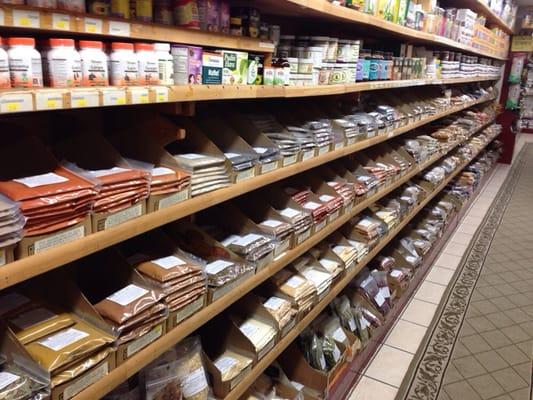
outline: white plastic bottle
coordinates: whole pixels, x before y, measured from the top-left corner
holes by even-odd
[[[166,43],[155,43],[154,47],[158,61],[159,80],[161,85],[172,85],[174,82],[173,78],[174,72],[174,66],[173,57],[170,53],[170,44]]]
[[[50,49],[47,53],[47,66],[46,71],[48,84],[52,87],[65,88],[75,86],[74,71],[74,55],[73,51],[74,44],[74,40],[70,39],[60,39],[52,38],[50,41]]]
[[[40,53],[35,48],[35,40],[32,38],[22,37],[8,38],[9,49],[8,52],[9,65],[11,82],[11,87],[18,88],[43,87],[42,63]]]
[[[110,58],[110,64],[111,84],[115,86],[126,86],[137,85],[139,82],[139,64],[137,55],[134,52],[134,48],[133,44],[129,43],[113,42],[111,45],[112,51]]]
[[[0,44],[0,89],[10,88],[11,87],[9,67],[9,63],[8,54]],[[0,43],[3,43],[2,38],[0,38]]]
[[[109,85],[107,56],[102,49],[103,47],[102,42],[96,41],[79,41],[80,50],[79,53],[81,58],[82,72],[82,86],[105,86]]]
[[[139,85],[155,85],[159,84],[159,80],[158,63],[156,53],[154,52],[154,48],[153,44],[143,43],[135,43],[135,49],[139,63]]]

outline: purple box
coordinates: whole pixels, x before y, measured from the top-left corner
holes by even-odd
[[[200,47],[175,45],[171,47],[171,52],[174,62],[174,83],[177,85],[201,84],[202,80],[202,61],[203,49]]]

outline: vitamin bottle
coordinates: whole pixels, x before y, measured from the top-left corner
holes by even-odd
[[[0,45],[0,89],[10,88],[11,86],[10,80],[9,65],[8,55],[6,51]],[[2,38],[0,38],[0,43],[2,43]]]
[[[110,64],[111,84],[117,86],[124,86],[137,85],[139,82],[139,67],[138,58],[134,51],[134,47],[132,43],[125,43],[115,42],[111,44],[112,52],[110,58]]]
[[[154,45],[146,43],[135,43],[135,50],[138,58],[139,72],[139,84],[144,85],[150,85],[159,84],[158,60],[155,52],[154,51]]]
[[[13,88],[43,87],[42,65],[40,53],[35,48],[35,40],[32,38],[8,38],[9,49],[8,54],[11,83]]]
[[[153,7],[152,0],[130,0],[130,18],[133,19],[144,22],[153,22]]]
[[[159,83],[163,85],[172,85],[174,81],[173,80],[173,58],[170,52],[170,44],[166,43],[154,43],[154,48],[157,58],[158,63]]]
[[[115,17],[127,19],[130,19],[130,7],[129,0],[111,0],[111,15]]]
[[[45,59],[46,67],[45,69],[48,83],[51,87],[65,88],[75,86],[74,69],[74,40],[70,39],[58,39],[54,38],[49,40],[50,47]]]
[[[102,51],[103,46],[102,42],[98,41],[79,41],[82,70],[82,86],[105,86],[109,85],[108,72],[107,55]]]

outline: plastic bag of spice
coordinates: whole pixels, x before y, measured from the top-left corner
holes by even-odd
[[[208,400],[209,389],[206,372],[202,356],[202,352],[201,343],[198,337],[189,337],[178,344],[176,347],[177,358],[176,363],[177,367],[176,374],[181,384],[182,392],[184,400]]]

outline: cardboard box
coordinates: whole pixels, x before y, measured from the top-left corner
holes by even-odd
[[[204,51],[202,55],[202,84],[211,84],[215,85],[222,84],[223,58],[220,54],[212,52]]]
[[[229,85],[244,85],[248,84],[248,53],[239,51],[227,50],[219,50],[223,57],[223,61],[222,84]]]
[[[134,205],[127,208],[123,210],[112,213],[92,213],[91,216],[92,221],[93,233],[99,232],[113,227],[138,217],[142,215],[146,214],[146,200],[141,200]]]
[[[83,221],[71,227],[66,228],[47,234],[24,237],[17,245],[15,252],[15,258],[20,259],[25,257],[34,255],[55,247],[80,239],[92,233],[92,228],[91,217],[87,216]]]
[[[228,125],[220,118],[213,117],[211,118],[199,118],[195,121],[203,131],[206,136],[224,153],[226,158],[231,154],[241,154],[253,157],[253,166],[241,171],[236,171],[232,169],[232,180],[235,184],[257,176],[257,167],[259,156],[247,142],[239,136],[239,134]]]
[[[178,310],[171,312],[167,320],[166,329],[167,332],[179,325],[183,321],[200,310],[205,307],[207,300],[207,295],[205,294],[193,302]]]
[[[166,233],[178,244],[180,248],[210,262],[221,259],[226,259],[231,260],[237,263],[245,264],[246,261],[210,236],[197,226],[185,220],[181,220],[165,226]],[[208,287],[208,299],[207,304],[214,302],[251,277],[255,274],[255,268],[238,277],[237,279],[221,287]]]
[[[158,339],[166,333],[166,322],[163,322],[152,328],[149,332],[148,332],[138,338],[123,344],[119,345],[116,354],[116,362],[117,366],[119,366],[141,350]]]
[[[2,266],[9,263],[14,261],[14,251],[15,245],[11,245],[0,249],[0,266]]]
[[[202,345],[204,352],[207,371],[211,379],[212,386],[215,394],[218,398],[225,398],[229,392],[237,386],[251,370],[253,365],[258,361],[253,346],[233,323],[227,318],[222,317],[211,321],[202,329],[203,333],[203,338]],[[229,380],[223,380],[221,371],[215,365],[213,361],[228,352],[233,353],[242,358],[250,360],[250,364],[237,375]]]

